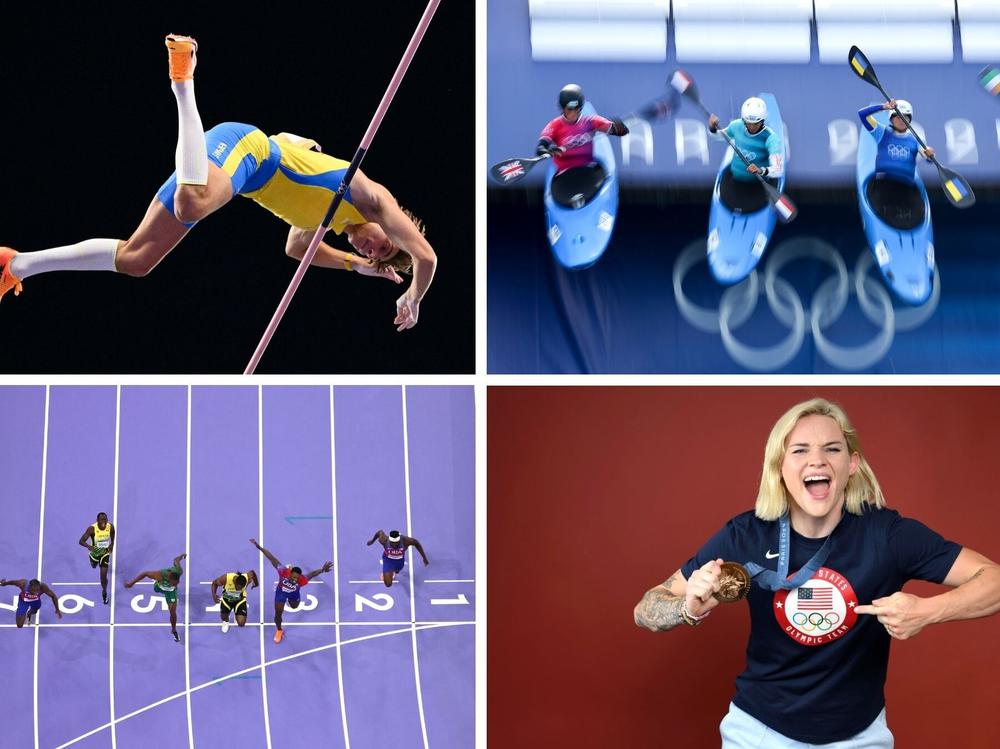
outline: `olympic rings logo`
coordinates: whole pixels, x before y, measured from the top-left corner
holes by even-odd
[[[697,264],[706,260],[706,240],[700,239],[689,244],[675,259],[672,273],[673,289],[679,311],[688,323],[700,331],[720,334],[725,349],[737,364],[754,371],[775,371],[787,365],[800,352],[807,334],[811,335],[817,352],[828,363],[843,371],[857,371],[873,366],[889,352],[896,332],[917,329],[933,315],[940,300],[940,281],[938,269],[934,266],[931,297],[920,307],[894,308],[890,295],[880,280],[868,275],[875,262],[867,249],[859,257],[851,274],[842,256],[830,243],[815,237],[799,237],[777,244],[769,253],[761,282],[757,269],[745,280],[724,290],[717,310],[696,305],[683,291],[683,280]],[[842,316],[852,292],[864,316],[879,330],[870,340],[860,345],[848,346],[835,343],[824,333]],[[771,346],[755,347],[738,340],[735,332],[748,321],[756,309],[761,296],[765,297],[771,315],[789,331],[783,340]],[[834,273],[815,290],[808,308],[793,286],[778,274],[788,263],[804,259],[814,260],[830,266]]]
[[[841,617],[835,612],[829,612],[824,615],[817,612],[810,612],[808,615],[803,612],[797,612],[792,615],[791,620],[794,625],[803,632],[808,632],[817,631],[826,632],[841,621]]]
[[[568,138],[559,145],[568,150],[574,148],[585,146],[593,140],[593,134],[589,132],[574,135]]]
[[[910,148],[905,146],[899,146],[894,144],[890,144],[887,149],[890,156],[895,159],[908,159],[910,156]]]

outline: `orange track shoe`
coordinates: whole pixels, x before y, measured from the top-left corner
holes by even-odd
[[[0,272],[0,300],[9,291],[13,288],[15,296],[19,295],[22,290],[21,280],[14,276],[10,271],[9,266],[10,262],[18,253],[12,249],[7,247],[0,247],[0,268],[2,268],[2,272]]]
[[[274,641],[276,644],[281,642],[283,638],[283,630],[279,629],[275,633],[274,637]]]
[[[196,54],[198,46],[196,40],[190,37],[171,34],[166,36],[165,43],[168,50],[169,64],[169,76],[172,81],[177,82],[192,80],[197,61]]]

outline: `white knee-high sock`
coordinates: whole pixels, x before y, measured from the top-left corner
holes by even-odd
[[[85,271],[115,271],[115,257],[119,239],[89,239],[70,246],[65,246],[34,252],[18,253],[11,262],[10,269],[14,276],[21,280],[40,273],[62,270]]]
[[[204,131],[196,103],[193,80],[178,82],[172,82],[171,86],[177,102],[179,125],[178,143],[175,156],[176,160],[177,184],[207,185],[208,179],[208,162]]]

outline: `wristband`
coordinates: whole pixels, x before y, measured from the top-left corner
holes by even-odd
[[[691,626],[698,626],[702,620],[706,618],[711,614],[711,610],[699,616],[695,616],[688,611],[685,601],[682,605],[680,613],[685,623]]]
[[[345,255],[342,261],[346,270],[349,271],[353,271],[350,259],[350,255]]]

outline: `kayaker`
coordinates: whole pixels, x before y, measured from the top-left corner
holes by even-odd
[[[882,104],[878,104],[860,109],[858,115],[863,125],[875,140],[878,148],[875,163],[876,179],[888,177],[909,183],[913,182],[916,166],[916,156],[919,152],[924,158],[929,159],[935,155],[934,148],[921,149],[916,138],[907,128],[907,123],[912,121],[913,112],[912,105],[907,100],[890,100]],[[897,110],[906,118],[906,122],[896,111],[889,118],[889,127],[875,118],[875,113],[886,110]]]
[[[756,182],[755,173],[774,181],[783,175],[783,159],[782,136],[766,123],[767,113],[766,103],[760,97],[750,97],[743,102],[741,109],[741,119],[734,120],[724,129],[750,163],[749,168],[741,159],[733,158],[730,164],[730,172],[734,180],[741,182]],[[719,140],[723,137],[718,133],[719,117],[710,113],[708,121],[709,132]]]
[[[542,131],[536,150],[537,155],[552,154],[554,159],[557,172],[562,172],[570,168],[589,165],[594,162],[592,141],[595,131],[621,137],[630,131],[620,118],[606,118],[599,115],[582,114],[585,101],[584,93],[579,85],[569,84],[560,91],[558,102],[563,113],[549,122]]]

